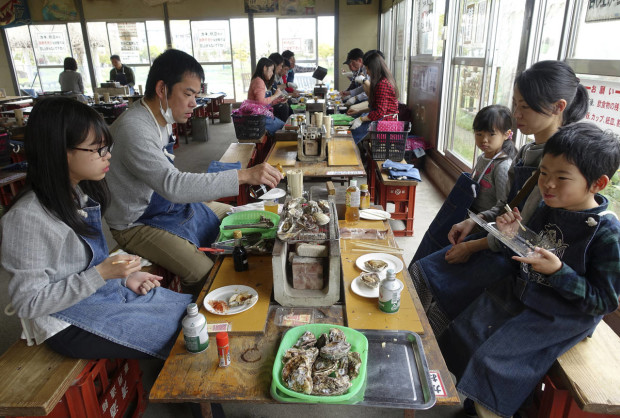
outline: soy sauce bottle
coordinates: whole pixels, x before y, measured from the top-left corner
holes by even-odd
[[[261,185],[251,186],[250,185],[249,190],[250,196],[254,199],[259,199],[259,198],[270,190],[266,185],[262,184]],[[284,173],[282,166],[279,163],[274,166],[274,167],[278,169],[283,175]]]
[[[247,252],[242,243],[242,230],[235,230],[233,234],[235,241],[233,252],[234,269],[239,272],[248,270],[249,268]]]

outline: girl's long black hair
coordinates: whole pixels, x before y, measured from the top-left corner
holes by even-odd
[[[563,113],[563,125],[578,121],[584,118],[587,113],[589,105],[588,93],[571,67],[567,64],[561,61],[548,60],[538,62],[518,75],[515,80],[515,84],[525,101],[531,109],[539,113],[548,115],[552,113],[554,103],[562,99],[566,100],[567,105]]]
[[[258,77],[262,79],[265,83],[268,91],[271,87],[275,78],[275,63],[271,60],[267,58],[263,57],[257,63],[256,68],[252,76],[252,79]],[[264,76],[264,68],[274,66],[274,72],[270,80],[266,80]]]
[[[378,51],[365,55],[363,64],[366,66],[370,73],[370,88],[368,98],[369,96],[369,104],[371,108],[375,106],[375,94],[376,86],[381,79],[385,78],[393,86],[396,98],[399,97],[398,89],[394,78],[387,66],[384,60]]]
[[[474,132],[479,131],[493,133],[498,130],[500,134],[505,134],[512,126],[512,115],[510,109],[502,105],[492,105],[482,108],[476,115],[473,122],[473,128]],[[517,155],[517,151],[511,136],[510,138],[505,139],[502,145],[502,151],[511,159]]]
[[[48,211],[70,227],[79,235],[91,236],[95,233],[78,213],[79,199],[70,182],[67,152],[85,141],[91,131],[101,146],[112,146],[113,139],[103,118],[92,108],[71,98],[55,97],[43,99],[35,105],[28,120],[25,136],[25,147],[28,164],[25,192],[32,189],[40,202]],[[83,181],[78,184],[83,192],[99,203],[103,214],[108,206],[110,198],[107,182],[103,179],[99,181]],[[22,193],[14,200],[16,201],[24,194]]]

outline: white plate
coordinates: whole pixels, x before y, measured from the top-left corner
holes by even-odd
[[[374,290],[360,282],[360,277],[356,277],[351,283],[351,290],[356,294],[362,297],[369,298],[379,298],[379,285]]]
[[[203,304],[207,311],[213,314],[220,315],[233,315],[247,310],[254,306],[258,299],[258,293],[253,288],[242,285],[229,285],[211,291],[205,298]],[[208,302],[212,300],[221,300],[227,303],[232,295],[241,292],[245,292],[250,293],[253,297],[252,303],[229,308],[227,312],[218,312],[214,310]]]
[[[360,218],[370,220],[382,220],[389,219],[391,218],[391,214],[387,212],[382,210],[372,209],[362,209],[364,210],[360,210]]]
[[[384,253],[370,253],[360,256],[356,261],[356,266],[363,271],[367,272],[371,272],[371,270],[367,269],[364,265],[365,262],[369,260],[381,260],[387,263],[388,265],[385,269],[378,273],[382,280],[384,278],[388,269],[393,269],[395,274],[401,272],[405,264],[397,257],[393,255]]]

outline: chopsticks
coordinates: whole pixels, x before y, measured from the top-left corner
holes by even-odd
[[[369,243],[365,242],[356,242],[352,244],[360,248],[354,248],[350,250],[353,252],[365,252],[374,251],[395,254],[401,254],[405,251],[399,248],[387,246],[386,245]]]
[[[523,231],[526,231],[526,229],[518,219],[516,219],[518,223],[518,224]],[[508,211],[506,212],[511,212],[513,211],[507,203],[505,206],[505,209]]]

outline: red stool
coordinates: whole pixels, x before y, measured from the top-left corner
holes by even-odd
[[[380,170],[384,161],[374,161],[372,165],[373,169],[373,177],[375,181],[375,203],[380,205],[386,210],[388,201],[395,204],[395,210],[391,215],[392,219],[396,219],[405,221],[406,226],[405,230],[393,231],[395,236],[413,236],[413,225],[415,206],[415,195],[418,182],[413,180],[395,180],[389,179],[388,175]]]

